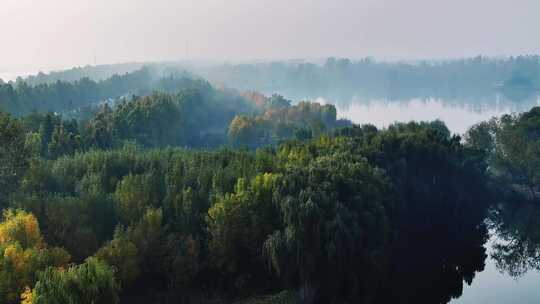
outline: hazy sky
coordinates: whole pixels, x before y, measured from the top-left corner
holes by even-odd
[[[540,0],[296,0],[83,0],[0,0],[0,70],[20,71],[66,67],[93,63],[95,55],[98,64],[131,61],[181,60],[185,58],[187,40],[190,59],[210,59],[231,61],[261,59],[312,58],[334,56],[358,58],[366,56],[381,58],[457,57],[481,54],[499,55],[540,53]]]

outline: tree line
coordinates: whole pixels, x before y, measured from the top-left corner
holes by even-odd
[[[133,94],[137,94],[150,89],[149,85],[151,79],[151,75],[149,69],[142,69],[129,74],[111,76],[113,77],[98,82],[87,78],[82,78],[73,82],[61,81],[59,80],[53,83],[49,83],[36,85],[32,85],[20,79],[16,82],[0,83],[0,110],[19,116],[34,112],[57,112],[76,109],[82,107],[108,99],[112,99],[126,95]]]
[[[335,106],[304,102],[296,105],[279,95],[269,97],[259,94],[242,93],[229,89],[216,89],[204,80],[181,74],[154,79],[153,73],[148,67],[122,76],[114,76],[98,83],[85,79],[72,83],[57,82],[53,84],[30,86],[23,82],[5,84],[1,87],[14,94],[4,96],[0,95],[0,103],[6,104],[12,115],[27,114],[20,116],[27,134],[27,139],[43,157],[54,158],[67,154],[95,149],[107,149],[122,146],[127,140],[145,147],[185,146],[190,147],[213,147],[230,144],[252,148],[275,144],[282,140],[295,137],[308,137],[330,132],[337,127],[351,125],[347,120],[337,120]],[[92,102],[113,95],[113,91],[126,93],[123,97],[109,99],[98,104]],[[16,110],[33,103],[40,107],[29,112]],[[53,111],[47,107],[48,101],[42,104],[40,100],[54,99]],[[61,103],[68,98],[78,100],[77,105]],[[137,92],[141,95],[130,95],[125,92]],[[65,92],[62,88],[71,88]]]
[[[340,102],[347,103],[355,97],[386,99],[408,99],[422,97],[434,97],[452,99],[468,97],[473,102],[478,102],[479,97],[492,96],[498,85],[509,83],[514,79],[529,84],[530,88],[538,90],[540,86],[540,57],[532,55],[501,58],[494,58],[482,56],[449,60],[429,60],[385,62],[367,58],[356,60],[345,58],[329,58],[320,63],[306,62],[277,62],[246,64],[230,64],[196,67],[188,67],[189,70],[213,82],[244,90],[256,90],[262,92],[280,92],[290,98],[317,98],[322,97]]]
[[[145,64],[156,78],[189,71],[214,83],[242,90],[254,90],[268,94],[279,92],[289,98],[298,99],[323,97],[338,102],[349,103],[352,98],[357,97],[384,99],[407,99],[423,97],[432,97],[450,99],[469,99],[474,103],[487,96],[493,98],[494,92],[502,88],[502,94],[508,94],[513,99],[526,92],[511,92],[513,86],[536,90],[540,89],[540,58],[535,55],[509,57],[494,57],[480,56],[447,60],[387,61],[379,61],[372,58],[353,59],[343,58],[328,58],[320,62],[299,61],[234,64],[203,64],[175,62]],[[57,81],[72,82],[87,77],[95,81],[103,80],[115,74],[124,74],[141,68],[142,64],[122,64],[79,68],[28,77],[24,81],[33,86],[44,84],[53,84]],[[505,85],[510,85],[509,91],[504,89]]]
[[[144,66],[139,69],[123,74],[116,74],[104,79],[93,80],[87,76],[71,81],[59,79],[53,82],[37,82],[30,78],[26,80],[19,77],[15,82],[0,82],[0,110],[19,116],[23,116],[35,112],[53,112],[57,113],[81,110],[88,111],[91,107],[101,103],[110,103],[123,98],[128,98],[133,95],[140,96],[150,95],[153,91],[170,92],[177,92],[183,89],[198,86],[206,86],[207,82],[183,71],[175,70],[163,76],[150,67]],[[35,77],[45,77],[39,75]]]

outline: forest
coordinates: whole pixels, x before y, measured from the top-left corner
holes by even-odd
[[[508,239],[525,239],[526,229],[513,229],[511,221],[497,221],[525,205],[540,203],[540,106],[524,113],[503,115],[473,126],[463,137],[451,133],[443,121],[396,123],[382,129],[338,119],[335,106],[287,99],[282,96],[220,88],[186,72],[157,76],[147,67],[100,80],[56,80],[50,83],[30,84],[23,81],[0,84],[0,208],[4,212],[0,224],[0,302],[9,304],[96,303],[443,303],[460,296],[463,290],[484,267],[488,227],[507,232]],[[520,263],[508,253],[519,255],[521,248],[506,248],[502,242],[498,262],[511,273],[518,273]],[[485,66],[499,67],[495,60]],[[341,61],[326,63],[340,66]],[[432,286],[421,282],[438,282]]]
[[[479,56],[459,59],[382,61],[369,57],[360,59],[340,58],[333,57],[319,60],[299,60],[245,63],[219,63],[209,64],[193,62],[177,62],[91,66],[46,74],[42,73],[24,80],[32,85],[52,84],[59,80],[64,81],[72,81],[87,77],[95,81],[100,81],[113,75],[131,72],[146,66],[156,75],[166,76],[185,71],[202,77],[213,83],[241,90],[254,90],[270,95],[277,92],[294,100],[323,97],[341,103],[348,103],[356,96],[375,98],[406,99],[422,97],[434,97],[450,99],[465,98],[473,102],[480,102],[479,98],[488,96],[496,89],[514,96],[513,85],[518,84],[519,88],[527,91],[538,90],[540,86],[540,57],[536,55],[521,55],[523,56],[499,57]]]
[[[500,58],[480,56],[468,58],[442,60],[394,61],[396,62],[380,61],[368,57],[363,59],[329,58],[320,62],[279,62],[252,64],[225,64],[220,66],[194,67],[189,70],[211,81],[244,90],[253,89],[263,92],[278,92],[294,99],[322,97],[344,103],[350,103],[351,99],[358,96],[373,98],[407,99],[421,97],[436,97],[449,99],[466,98],[478,103],[478,97],[485,97],[496,88],[511,84],[516,80],[529,85],[523,88],[531,91],[540,88],[540,57],[536,55],[529,56],[503,57]]]
[[[472,102],[480,102],[479,98],[490,95],[495,88],[514,96],[513,85],[518,84],[521,89],[536,90],[540,89],[540,59],[538,55],[521,55],[523,56],[500,57],[479,56],[459,59],[435,60],[383,61],[368,57],[360,59],[338,58],[333,57],[319,60],[302,60],[244,63],[219,63],[209,64],[193,62],[176,62],[90,66],[28,77],[25,81],[31,85],[52,84],[58,81],[72,81],[87,77],[95,81],[100,81],[117,74],[132,72],[147,65],[154,74],[164,76],[186,71],[200,76],[213,83],[241,90],[254,90],[270,95],[276,92],[294,100],[322,97],[336,102],[348,104],[356,96],[375,98],[406,99],[420,97],[436,97],[450,99],[459,99],[466,98]]]

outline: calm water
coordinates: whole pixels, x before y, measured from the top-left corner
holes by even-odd
[[[370,99],[355,98],[351,101],[343,102],[334,102],[319,98],[318,102],[327,102],[336,104],[339,118],[346,118],[356,123],[370,123],[380,127],[385,127],[394,122],[407,122],[413,120],[423,120],[427,121],[438,119],[444,121],[452,132],[462,134],[473,124],[507,113],[522,112],[540,104],[540,96],[532,96],[526,100],[516,101],[508,100],[501,96],[495,95],[479,102],[458,100],[446,100],[438,98],[420,98],[404,100]],[[520,261],[506,261],[497,263],[496,255],[501,253],[493,244],[500,243],[501,239],[499,233],[496,229],[490,229],[489,240],[485,245],[487,255],[484,270],[476,274],[471,285],[464,283],[462,296],[451,301],[452,304],[480,304],[484,303],[495,304],[520,303],[527,304],[540,303],[540,272],[529,268],[540,268],[520,265]],[[512,263],[519,264],[522,271],[517,275],[510,275],[508,270],[516,266]],[[528,252],[513,252],[514,248],[505,253],[518,256],[523,259]],[[540,263],[540,249],[537,251],[533,251],[536,255],[530,264]],[[513,233],[520,229],[508,229]],[[536,244],[540,248],[540,238],[539,238]],[[513,237],[520,238],[519,234]]]
[[[499,116],[506,113],[519,112],[527,110],[536,105],[540,105],[540,98],[535,96],[519,103],[514,102],[510,102],[499,96],[493,96],[492,102],[483,102],[474,104],[461,101],[450,101],[437,98],[420,98],[405,100],[388,100],[384,99],[368,100],[360,98],[356,98],[349,103],[335,103],[338,111],[338,118],[346,118],[358,124],[369,123],[373,124],[379,127],[385,127],[394,122],[406,122],[414,120],[419,121],[428,121],[439,119],[445,122],[451,131],[462,134],[471,126],[476,123],[489,119],[494,116]],[[322,102],[330,102],[323,99],[318,100]]]
[[[477,273],[471,285],[464,284],[463,295],[459,298],[450,302],[453,304],[479,304],[483,303],[498,304],[509,303],[532,304],[536,304],[540,303],[540,271],[531,269],[521,276],[517,277],[513,277],[506,272],[497,268],[496,262],[493,258],[494,250],[492,245],[497,237],[497,233],[491,232],[491,237],[486,245],[488,257],[485,262],[486,264],[484,271]]]

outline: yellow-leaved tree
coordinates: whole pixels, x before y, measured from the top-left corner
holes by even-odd
[[[30,288],[34,286],[37,277],[37,273],[49,266],[59,267],[67,265],[70,259],[70,255],[65,250],[58,248],[48,248],[44,242],[39,228],[39,224],[35,216],[30,213],[20,210],[15,210],[7,209],[3,215],[3,219],[0,223],[0,303],[15,303],[21,300],[25,303],[31,303],[31,293]]]

